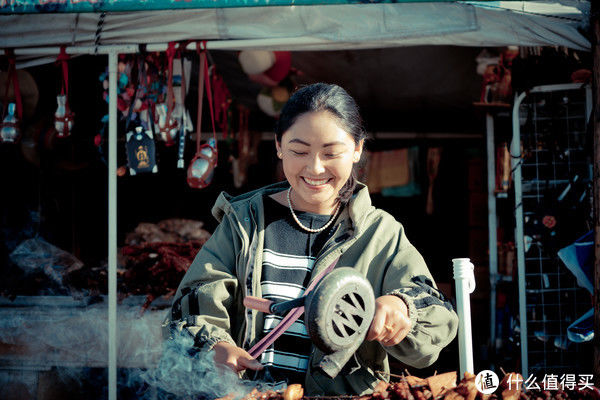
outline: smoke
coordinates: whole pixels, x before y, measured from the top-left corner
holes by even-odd
[[[163,392],[186,398],[193,397],[213,398],[220,397],[228,394],[238,398],[248,393],[253,387],[250,382],[242,382],[235,373],[229,369],[216,366],[213,360],[213,352],[197,351],[190,351],[194,340],[190,337],[182,334],[165,343],[164,350],[157,366],[140,374],[138,378],[143,380],[150,388],[156,388]]]
[[[108,320],[106,304],[102,302],[86,306],[83,302],[64,296],[19,298],[14,302],[3,302],[4,307],[0,308],[0,342],[23,348],[24,362],[36,362],[41,365],[56,366],[63,365],[89,367],[103,367],[107,365],[108,355]],[[160,326],[163,316],[163,312],[149,312],[140,316],[140,306],[123,304],[119,307],[117,316],[118,344],[118,363],[121,368],[137,368],[156,364],[160,355],[161,347]]]
[[[12,370],[48,370],[52,368],[63,382],[81,382],[80,388],[90,388],[89,370],[105,370],[108,364],[108,325],[107,308],[104,302],[88,305],[68,297],[55,296],[47,297],[17,298],[16,302],[0,301],[0,344],[14,350],[0,355],[0,365],[10,365]],[[119,370],[119,392],[124,390],[135,394],[135,398],[216,398],[229,394],[240,398],[259,385],[255,382],[241,381],[233,371],[215,365],[212,352],[192,352],[193,339],[187,335],[177,335],[167,342],[162,339],[161,324],[165,316],[165,310],[151,310],[141,313],[142,297],[126,298],[118,307],[117,318],[117,366]],[[86,398],[102,398],[107,382],[94,376],[91,381],[99,386],[96,395]],[[12,374],[13,380],[18,375]]]

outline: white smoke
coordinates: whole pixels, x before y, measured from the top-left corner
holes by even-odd
[[[179,335],[165,343],[164,350],[157,366],[144,372],[139,376],[148,385],[178,396],[187,398],[192,397],[216,398],[229,394],[237,398],[241,397],[249,392],[252,388],[249,383],[242,382],[234,372],[227,368],[221,368],[215,365],[213,358],[215,352],[191,351],[193,340],[190,336]]]
[[[241,381],[233,371],[216,366],[213,360],[214,352],[192,352],[193,339],[186,335],[176,335],[172,340],[164,341],[160,330],[166,311],[148,310],[142,314],[140,305],[143,300],[128,298],[118,307],[117,319],[117,366],[119,370],[119,390],[135,391],[137,398],[215,398],[230,394],[236,397],[242,397],[258,386],[257,382]],[[65,380],[72,381],[89,379],[83,375],[91,368],[108,368],[108,321],[106,304],[102,302],[86,306],[68,297],[54,296],[39,299],[48,305],[32,304],[9,304],[3,300],[0,309],[0,343],[19,349],[16,354],[0,354],[0,366],[10,364],[12,370],[30,370],[34,368],[52,368],[65,375]],[[19,375],[11,374],[13,380]],[[100,392],[106,389],[101,387]]]

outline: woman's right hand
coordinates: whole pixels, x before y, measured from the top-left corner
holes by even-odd
[[[215,344],[213,348],[215,352],[214,359],[217,365],[219,365],[228,367],[237,373],[247,369],[256,370],[260,370],[264,367],[260,362],[250,356],[250,354],[243,349],[227,342],[222,341]]]

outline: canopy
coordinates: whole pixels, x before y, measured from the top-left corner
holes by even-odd
[[[159,10],[215,8],[274,6],[345,4],[359,3],[359,0],[221,0],[217,1],[211,0],[187,0],[183,1],[161,0],[113,0],[109,1],[85,0],[21,0],[17,1],[0,1],[0,13],[16,13],[97,12],[110,11],[114,12]],[[377,3],[424,2],[431,0],[378,0]],[[444,1],[456,1],[454,0],[434,0],[439,2]]]
[[[163,44],[170,41],[193,40],[209,40],[212,49],[233,49],[262,48],[288,50],[322,50],[376,48],[419,45],[496,46],[516,45],[525,46],[562,46],[582,50],[590,50],[590,41],[581,33],[589,19],[589,1],[569,1],[515,2],[436,2],[286,6],[272,6],[94,13],[68,13],[0,15],[0,48],[35,48],[64,45],[79,47],[89,46],[92,53],[107,45]],[[57,55],[54,49],[46,55]],[[38,51],[37,56],[43,55],[44,51]]]

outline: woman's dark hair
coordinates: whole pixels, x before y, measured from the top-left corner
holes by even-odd
[[[296,121],[298,117],[305,113],[310,112],[328,111],[338,119],[343,129],[351,135],[356,145],[368,136],[363,126],[363,122],[356,101],[342,88],[334,84],[316,83],[301,88],[292,95],[283,108],[275,128],[276,139],[280,144],[282,136]],[[354,164],[351,174],[348,180],[340,190],[338,199],[342,202],[348,202],[352,195],[356,186],[356,169]]]

